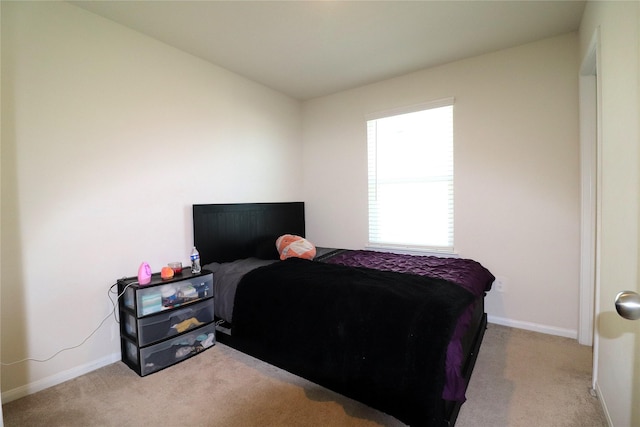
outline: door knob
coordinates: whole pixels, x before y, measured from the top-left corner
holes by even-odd
[[[622,291],[616,296],[615,303],[616,309],[619,315],[625,319],[634,320],[640,319],[640,295],[635,292],[631,291]]]

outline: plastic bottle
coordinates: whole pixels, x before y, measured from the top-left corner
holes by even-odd
[[[192,273],[200,273],[201,271],[200,258],[199,253],[195,246],[194,246],[192,250],[190,255],[191,263],[191,269]]]

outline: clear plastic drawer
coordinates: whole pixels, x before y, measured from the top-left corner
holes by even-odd
[[[211,347],[215,344],[215,324],[211,323],[168,340],[143,348],[139,348],[132,343],[127,338],[123,339],[125,362],[140,375],[144,376],[165,368],[184,360],[201,352]]]
[[[135,340],[137,338],[140,346],[145,346],[171,337],[214,321],[214,307],[213,300],[210,298],[177,309],[160,313],[154,316],[150,316],[138,319],[131,314],[126,313],[121,320],[123,325],[123,331],[130,337]]]
[[[143,287],[136,286],[137,289],[131,286],[125,289],[123,297],[124,305],[129,308],[136,311],[138,317],[146,316],[154,313],[192,303],[212,296],[213,277],[212,273],[200,276],[191,277],[184,280],[168,282],[165,284]]]

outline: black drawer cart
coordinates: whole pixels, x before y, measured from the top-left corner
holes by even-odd
[[[213,274],[205,269],[200,273],[192,273],[187,269],[167,280],[162,279],[159,273],[152,275],[151,283],[141,286],[137,284],[137,277],[125,278],[118,280],[120,327],[122,361],[141,376],[151,374],[195,355],[215,344],[214,304],[213,299]]]

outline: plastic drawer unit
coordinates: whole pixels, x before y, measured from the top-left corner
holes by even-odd
[[[179,362],[199,353],[215,344],[215,331],[213,293],[213,276],[211,272],[204,270],[200,273],[194,273],[184,270],[169,280],[163,280],[159,274],[153,274],[151,282],[143,286],[138,285],[136,277],[126,278],[118,280],[118,292],[121,297],[119,302],[121,345],[122,360],[132,369],[142,376],[152,373]]]

